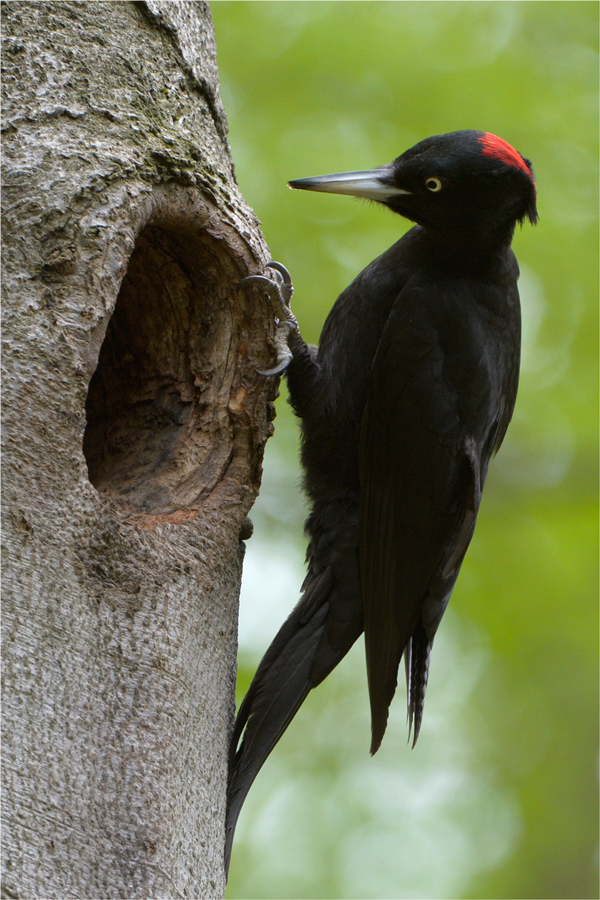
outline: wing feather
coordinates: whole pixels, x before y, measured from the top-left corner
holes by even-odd
[[[462,360],[462,365],[448,359],[443,330],[431,317],[432,299],[408,284],[396,301],[381,339],[374,362],[370,390],[362,422],[360,454],[361,499],[360,561],[368,679],[372,719],[372,754],[378,749],[386,728],[389,706],[396,689],[399,663],[412,638],[412,662],[408,662],[409,684],[409,719],[414,721],[416,739],[421,720],[431,642],[451,593],[474,528],[480,494],[477,453],[470,420],[480,421],[487,393],[480,380],[470,409],[465,410],[460,381],[481,373],[463,369],[477,369],[478,361]]]

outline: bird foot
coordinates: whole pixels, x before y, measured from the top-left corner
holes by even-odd
[[[275,313],[277,326],[274,341],[277,358],[277,362],[274,368],[265,371],[257,370],[258,374],[265,376],[281,375],[287,368],[294,357],[289,347],[289,337],[291,332],[298,329],[298,323],[292,312],[290,303],[293,292],[293,286],[289,272],[281,263],[271,262],[266,267],[275,271],[273,278],[255,275],[244,278],[238,283],[238,289],[250,285],[257,285],[264,289]]]

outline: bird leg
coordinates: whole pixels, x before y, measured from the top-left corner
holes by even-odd
[[[271,262],[266,266],[274,271],[274,278],[257,275],[246,277],[239,282],[238,288],[245,287],[249,285],[257,285],[263,288],[270,301],[276,317],[276,331],[274,341],[277,359],[275,368],[263,371],[257,370],[259,375],[268,376],[280,375],[287,369],[293,357],[289,344],[290,336],[293,331],[299,335],[299,329],[297,321],[291,309],[290,303],[293,292],[293,286],[289,272],[281,263]]]

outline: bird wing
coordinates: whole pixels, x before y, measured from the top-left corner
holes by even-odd
[[[415,739],[418,732],[426,682],[429,650],[473,532],[480,497],[479,448],[473,436],[474,425],[489,417],[488,381],[482,360],[475,357],[468,322],[461,321],[462,304],[451,297],[432,298],[429,290],[409,284],[402,291],[391,312],[376,353],[361,430],[360,458],[361,498],[360,525],[360,565],[368,677],[372,719],[372,752],[376,752],[385,731],[389,705],[396,689],[398,668],[403,652],[407,650],[407,675],[412,668],[412,687],[409,691],[409,714],[416,705]]]

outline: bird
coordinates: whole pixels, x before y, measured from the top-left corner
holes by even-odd
[[[309,499],[307,569],[299,600],[265,654],[237,714],[230,745],[225,861],[228,870],[235,827],[243,802],[258,772],[311,689],[323,681],[364,631],[371,722],[371,755],[377,751],[383,739],[403,657],[406,671],[409,739],[415,745],[421,728],[432,645],[473,534],[490,459],[500,448],[513,412],[519,379],[521,320],[517,282],[519,269],[511,244],[517,223],[538,223],[537,196],[532,164],[503,139],[486,131],[466,130],[428,137],[383,167],[290,181],[289,188],[349,195],[377,202],[415,224],[399,241],[368,265],[340,295],[325,321],[318,348],[304,342],[290,304],[293,287],[286,268],[270,262],[270,274],[245,277],[240,285],[264,289],[277,316],[277,365],[262,375],[286,375],[291,405],[300,420],[303,487]]]

